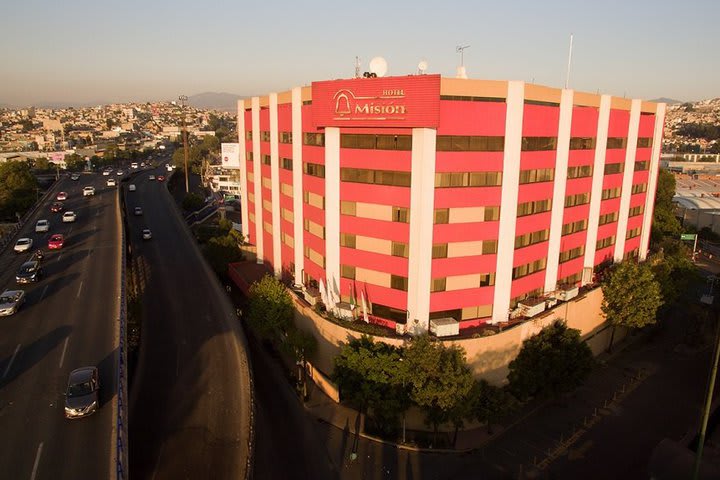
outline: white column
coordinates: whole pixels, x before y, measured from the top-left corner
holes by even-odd
[[[553,196],[548,254],[544,290],[546,292],[555,290],[558,280],[559,256],[561,249],[562,230],[564,214],[564,202],[566,189],[569,152],[573,107],[573,90],[563,89],[561,96],[557,147],[557,152],[555,168]]]
[[[275,277],[279,279],[282,274],[281,246],[280,209],[280,192],[279,169],[279,156],[278,109],[278,100],[277,93],[270,93],[269,98],[270,142],[271,172],[271,186],[272,220],[273,266]]]
[[[614,254],[614,261],[617,263],[623,261],[624,249],[628,227],[629,207],[631,196],[631,191],[634,172],[634,166],[636,155],[641,105],[641,99],[633,99],[631,105],[629,127],[623,177],[618,224]]]
[[[254,194],[255,214],[255,223],[257,263],[262,265],[264,262],[263,257],[264,253],[263,244],[263,231],[262,199],[261,170],[260,135],[260,114],[259,97],[252,97],[252,109],[251,113],[252,123],[253,161]]]
[[[325,131],[325,249],[325,264],[327,287],[331,303],[330,308],[334,308],[340,297],[340,234],[339,229],[340,215],[340,130],[336,127],[327,127]]]
[[[293,156],[292,160],[293,164],[293,226],[294,248],[294,271],[295,285],[303,285],[302,273],[304,269],[304,246],[303,223],[303,176],[302,153],[302,106],[301,87],[297,87],[292,89],[292,152]]]
[[[641,261],[646,260],[649,247],[652,221],[654,213],[654,205],[656,194],[657,183],[659,172],[659,162],[661,153],[666,106],[664,103],[657,106],[655,121],[652,150],[648,175],[648,186],[643,216],[643,220],[641,236],[639,257]]]
[[[518,199],[524,101],[524,81],[510,81],[508,85],[508,92],[506,100],[506,122],[501,200],[499,226],[498,246],[494,294],[492,323],[504,322],[508,320],[509,307],[511,298],[512,276]]]
[[[249,236],[248,199],[247,162],[246,150],[245,111],[245,100],[238,100],[238,107],[237,124],[240,164],[240,178],[241,190],[240,192],[241,198],[242,233],[247,240]]]
[[[436,130],[425,128],[413,128],[412,135],[411,189],[408,277],[408,289],[407,302],[408,320],[407,331],[414,335],[428,332],[429,324],[433,233],[436,144]]]
[[[592,186],[588,220],[588,225],[584,261],[584,269],[593,269],[595,260],[596,246],[598,238],[598,225],[600,213],[602,190],[609,124],[611,101],[611,95],[602,95],[600,103],[593,168]],[[590,282],[592,275],[583,275],[583,285]]]

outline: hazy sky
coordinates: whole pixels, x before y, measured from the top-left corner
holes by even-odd
[[[0,16],[0,104],[35,104],[48,101],[95,102],[168,99],[210,91],[235,93],[244,96],[285,90],[317,80],[353,77],[356,54],[366,65],[373,56],[385,56],[391,76],[415,73],[418,60],[427,60],[430,72],[453,77],[460,59],[454,47],[468,44],[464,61],[470,78],[523,80],[558,87],[564,84],[570,32],[574,34],[571,89],[647,99],[664,96],[688,101],[720,96],[720,1],[714,0],[495,0],[439,0],[281,1],[115,0],[13,0],[4,3]]]

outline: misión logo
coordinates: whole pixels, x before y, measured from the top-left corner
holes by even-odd
[[[335,103],[335,119],[354,120],[363,120],[372,119],[376,120],[395,119],[402,119],[407,113],[406,105],[399,103],[405,99],[404,91],[400,89],[387,90],[383,90],[382,95],[376,96],[365,96],[359,97],[354,95],[353,91],[346,89],[341,89],[334,94],[333,99]]]

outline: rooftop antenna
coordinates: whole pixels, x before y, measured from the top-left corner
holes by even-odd
[[[470,45],[466,45],[464,46],[456,46],[456,53],[460,53],[461,57],[461,63],[457,70],[456,78],[460,78],[467,79],[466,71],[464,65],[464,50],[470,47]]]
[[[570,42],[569,49],[568,62],[566,76],[565,85],[565,89],[569,89],[569,84],[571,65],[572,55],[573,39],[573,35],[571,32],[570,37]]]
[[[361,62],[361,60],[359,56],[356,56],[355,59],[355,78],[360,78]]]

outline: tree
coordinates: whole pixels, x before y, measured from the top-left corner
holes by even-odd
[[[249,305],[245,317],[249,325],[261,338],[278,338],[281,332],[286,331],[292,323],[294,309],[292,299],[283,284],[270,275],[265,275],[261,280],[252,284],[249,290]]]
[[[82,156],[76,153],[71,154],[65,157],[65,161],[67,168],[67,170],[72,171],[79,171],[84,169],[86,162]]]
[[[473,380],[470,372],[466,364],[464,350],[456,345],[446,346],[441,342],[433,340],[427,335],[422,335],[414,338],[404,352],[405,364],[404,373],[410,386],[410,398],[426,413],[426,422],[433,427],[434,434],[437,435],[440,424],[452,420],[458,425],[458,415],[453,416],[457,411],[462,403],[466,401],[473,385]]]
[[[656,280],[650,267],[647,263],[639,264],[632,260],[627,260],[612,267],[601,283],[603,295],[602,310],[606,317],[613,327],[609,349],[611,349],[616,326],[621,326],[629,328],[640,328],[656,322],[656,314],[663,302],[661,297],[660,286]]]
[[[242,260],[242,253],[239,249],[233,237],[227,235],[211,238],[204,247],[204,254],[212,268],[218,273],[222,274],[227,272],[228,264]]]
[[[42,171],[46,171],[50,169],[50,164],[47,158],[45,157],[40,157],[35,160],[34,166],[36,170]]]
[[[182,208],[187,211],[194,211],[198,210],[204,206],[204,200],[201,195],[191,192],[185,195],[182,202]]]
[[[582,384],[594,366],[594,360],[591,350],[581,338],[579,330],[568,328],[564,322],[559,320],[543,329],[537,334],[524,341],[518,356],[509,363],[509,389],[517,398],[524,400],[530,397],[553,397],[565,392],[570,391]]]
[[[312,357],[317,350],[318,345],[317,340],[312,333],[297,328],[291,324],[283,341],[281,347],[286,353],[292,356],[295,361],[298,368],[297,387],[304,400],[307,396],[307,379],[305,374],[307,359]]]
[[[37,192],[38,184],[36,179],[32,174],[29,164],[25,162],[11,161],[0,164],[0,218],[11,219],[16,220],[16,214],[22,215],[33,205],[37,198]]]
[[[690,258],[691,253],[688,247],[678,238],[666,237],[659,244],[659,251],[648,258],[648,263],[660,288],[660,292],[663,302],[663,306],[671,306],[683,298],[693,280],[698,274],[696,269]]]
[[[517,399],[505,389],[493,386],[483,379],[474,383],[472,392],[470,396],[471,400],[470,404],[472,409],[472,413],[479,422],[487,424],[488,433],[492,433],[492,424],[498,419],[514,410],[518,405]]]
[[[675,208],[672,200],[675,193],[676,182],[673,174],[661,168],[658,175],[658,181],[651,236],[654,243],[661,241],[664,236],[678,238],[682,230],[681,226],[675,215]]]

